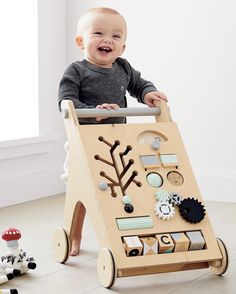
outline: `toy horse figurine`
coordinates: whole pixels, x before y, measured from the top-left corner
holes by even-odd
[[[9,273],[7,274],[5,270],[4,266],[0,265],[0,284],[2,284],[14,278],[14,274],[13,273]],[[0,294],[16,294],[19,292],[15,289],[1,289],[0,287]]]
[[[2,284],[14,278],[14,276],[20,275],[19,274],[19,270],[14,269],[13,272],[9,272],[1,262],[0,267],[0,284]],[[0,294],[18,294],[18,293],[17,289],[1,289],[0,287]],[[2,257],[1,260],[2,262]]]
[[[8,273],[7,275],[7,273],[4,266],[0,264],[0,284],[2,284],[8,281],[9,280],[10,280],[14,278],[14,274],[12,273]],[[1,289],[0,292],[1,294]]]
[[[7,242],[7,246],[10,250],[8,254],[4,256],[1,257],[1,262],[6,274],[8,274],[12,273],[14,276],[19,275],[26,273],[29,269],[35,269],[36,267],[36,263],[35,263],[33,258],[32,257],[28,257],[26,253],[22,249],[18,249],[18,241],[21,237],[21,232],[18,230],[14,228],[10,228],[2,233],[2,239],[6,241]]]

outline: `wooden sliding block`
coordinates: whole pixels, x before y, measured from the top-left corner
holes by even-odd
[[[177,155],[175,154],[161,154],[160,157],[161,162],[164,167],[171,167],[178,166],[178,162]]]
[[[189,251],[199,250],[203,249],[205,245],[205,241],[200,231],[188,231],[190,232],[186,232],[186,234],[190,241]]]
[[[179,232],[181,233],[171,233],[171,236],[173,240],[175,245],[174,252],[181,252],[188,251],[189,245],[190,245],[190,241],[187,237],[183,232]]]
[[[157,241],[158,239],[159,247],[158,252],[161,253],[169,253],[173,252],[175,246],[170,234],[158,234],[157,236],[156,234]]]
[[[123,240],[125,244],[125,249],[127,256],[136,256],[141,255],[143,248],[143,246],[138,236],[130,236],[128,237],[123,237]]]
[[[143,245],[143,255],[150,255],[157,254],[158,252],[158,242],[156,238],[152,237],[144,237],[139,239],[141,240],[141,241]]]
[[[142,229],[151,228],[153,227],[153,223],[151,217],[149,216],[145,216],[141,217],[137,217],[121,218],[116,219],[119,230],[127,230]]]
[[[140,159],[142,164],[144,168],[144,169],[151,168],[156,168],[161,167],[161,163],[159,157],[156,155],[140,155]]]

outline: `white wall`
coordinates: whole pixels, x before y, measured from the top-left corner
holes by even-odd
[[[69,0],[67,4],[68,62],[81,58],[81,54],[76,47],[74,41],[77,19],[86,10],[95,6],[108,6],[119,10],[126,18],[128,25],[128,38],[125,56],[135,68],[140,70],[145,78],[154,81],[158,88],[167,94],[173,118],[177,122],[184,141],[204,199],[234,201],[234,184],[236,180],[235,168],[236,164],[236,139],[233,128],[236,124],[235,102],[236,94],[235,80],[236,74],[236,40],[235,36],[236,20],[235,16],[236,4],[235,0],[202,0],[196,1],[192,0],[164,1],[159,0],[137,1],[128,1],[124,0],[114,1],[85,1]],[[132,98],[129,105],[135,105]]]
[[[66,0],[40,0],[39,3],[39,118],[40,136],[38,137],[0,143],[0,207],[1,207],[63,192],[65,189],[65,185],[60,179],[65,153],[63,147],[65,136],[63,121],[59,114],[57,107],[57,98],[58,84],[66,63]]]

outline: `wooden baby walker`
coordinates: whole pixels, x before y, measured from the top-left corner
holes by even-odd
[[[58,262],[63,263],[67,261],[69,254],[76,221],[82,204],[84,205],[93,225],[101,247],[97,261],[97,268],[98,278],[102,286],[109,288],[113,285],[117,277],[123,277],[197,269],[210,268],[214,274],[221,275],[226,272],[228,265],[228,257],[227,250],[223,242],[215,236],[206,211],[188,158],[176,124],[172,120],[166,102],[158,101],[155,108],[132,108],[113,110],[83,109],[79,110],[73,108],[73,102],[64,100],[62,104],[62,111],[69,144],[69,160],[67,190],[65,202],[64,223],[64,228],[58,228],[54,234],[54,253]],[[156,117],[156,123],[134,124],[115,124],[79,125],[78,117],[116,116],[138,116],[151,115]]]

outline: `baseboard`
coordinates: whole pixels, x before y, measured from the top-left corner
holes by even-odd
[[[0,162],[0,207],[3,207],[33,200],[65,192],[65,183],[59,178],[63,172],[63,164],[65,156],[65,152],[63,146],[65,140],[62,133],[54,133],[48,135],[2,143],[0,147],[1,151]]]
[[[30,174],[26,176],[19,176],[12,178],[1,179],[1,188],[0,207],[4,207],[24,202],[30,201],[41,198],[62,193],[66,190],[64,182],[59,178],[62,172],[62,168],[57,170],[50,170],[38,173]]]

